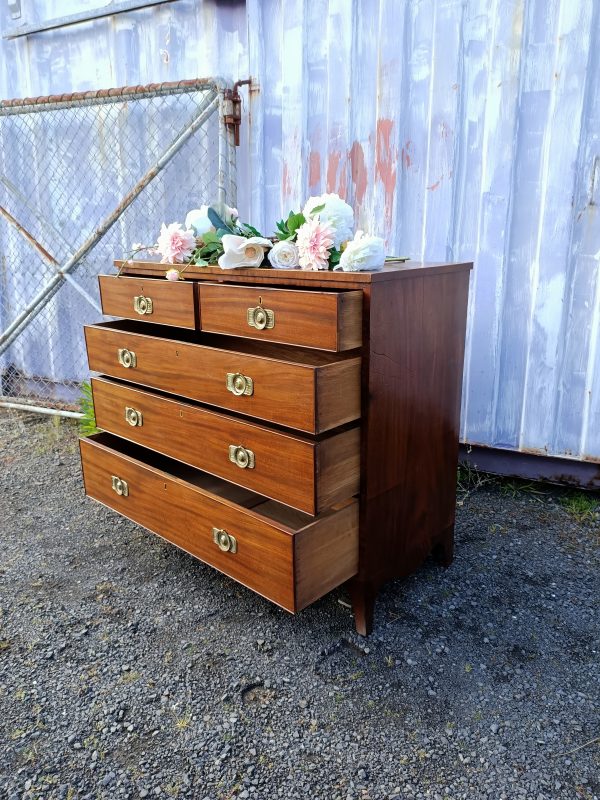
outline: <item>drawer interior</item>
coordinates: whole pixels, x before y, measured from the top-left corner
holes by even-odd
[[[270,520],[292,530],[299,530],[315,521],[315,517],[294,509],[239,486],[226,481],[130,441],[105,432],[101,432],[88,437],[88,441],[111,450],[122,456],[136,460],[151,468],[156,469],[221,499],[261,514]]]

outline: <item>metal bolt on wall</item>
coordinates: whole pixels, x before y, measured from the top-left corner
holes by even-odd
[[[218,80],[188,81],[0,102],[0,404],[65,409],[76,405],[80,382],[88,375],[82,326],[100,317],[97,274],[112,271],[112,261],[131,250],[133,243],[154,244],[161,222],[183,221],[187,211],[201,204],[221,200],[236,205],[234,127],[228,123],[232,93]]]

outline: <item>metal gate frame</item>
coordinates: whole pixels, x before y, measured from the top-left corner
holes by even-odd
[[[37,316],[64,284],[70,284],[101,314],[98,304],[74,278],[73,274],[83,259],[102,239],[132,203],[164,168],[181,148],[214,113],[218,112],[218,155],[217,200],[235,205],[236,192],[235,173],[235,148],[239,141],[239,126],[240,122],[238,86],[250,81],[238,81],[231,90],[224,80],[212,78],[189,80],[31,98],[0,101],[0,118],[9,116],[59,110],[76,106],[94,106],[196,91],[207,92],[193,118],[176,136],[164,150],[158,159],[123,197],[114,209],[101,222],[75,253],[61,263],[39,243],[35,237],[6,209],[0,205],[0,214],[54,270],[54,275],[0,335],[0,356],[4,353],[13,342]],[[0,174],[0,181],[8,192],[25,205],[39,223],[48,229],[49,225],[5,175]],[[0,400],[0,407],[19,408],[46,413],[70,416],[81,416],[76,412],[36,406],[23,403]]]

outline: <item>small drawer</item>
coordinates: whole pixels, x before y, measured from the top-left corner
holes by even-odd
[[[166,280],[100,275],[99,280],[102,310],[106,315],[193,329],[197,326],[197,316],[195,298],[195,285],[191,282],[171,282]]]
[[[153,532],[291,612],[298,611],[356,574],[358,566],[358,504],[356,500],[348,500],[317,518],[312,518],[246,491],[107,434],[103,433],[80,441],[80,447],[86,494]]]
[[[91,370],[310,433],[320,433],[360,418],[360,356],[348,354],[325,353],[264,343],[201,334],[159,327],[151,331],[132,320],[86,326],[85,333],[89,364]]]
[[[102,378],[93,378],[92,384],[97,427],[147,447],[309,514],[314,515],[357,493],[359,488],[359,466],[360,432],[358,426],[318,440],[289,434],[205,409],[199,406]]]
[[[210,332],[332,351],[343,351],[359,347],[362,342],[362,291],[308,291],[212,284],[202,284],[197,287],[202,330]]]

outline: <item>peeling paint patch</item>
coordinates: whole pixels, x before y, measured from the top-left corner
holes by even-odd
[[[385,218],[386,226],[389,230],[391,223],[394,197],[396,186],[396,171],[395,164],[397,160],[397,154],[393,152],[391,144],[391,137],[394,121],[387,119],[382,119],[377,121],[376,137],[376,174],[383,184],[385,196]]]
[[[361,205],[365,195],[367,187],[367,171],[363,149],[360,143],[355,141],[350,151],[351,173],[352,179],[355,189],[355,200],[357,205]]]
[[[309,174],[308,176],[309,188],[311,192],[320,189],[321,175],[321,163],[320,154],[317,152],[311,152],[309,158]]]
[[[407,140],[404,145],[401,152],[401,158],[402,164],[405,169],[409,169],[413,165],[414,161],[413,156],[413,146],[411,140]]]
[[[329,152],[328,158],[326,184],[326,192],[331,193],[335,192],[337,174],[341,156],[339,151]]]

